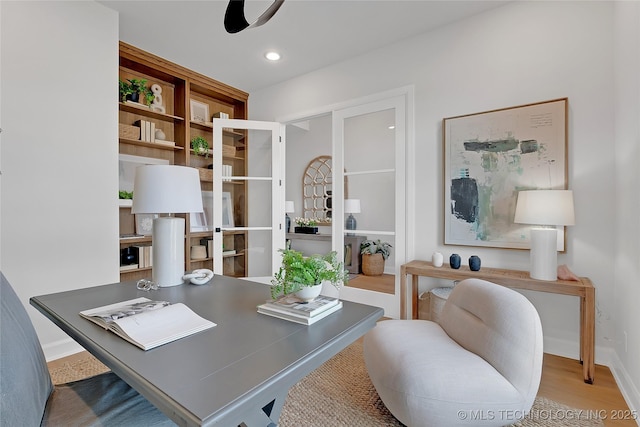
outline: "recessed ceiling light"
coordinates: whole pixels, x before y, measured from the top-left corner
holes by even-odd
[[[395,129],[395,125],[391,125],[387,127],[389,128],[387,129]]]
[[[270,51],[265,54],[265,56],[266,58],[271,61],[276,61],[280,60],[281,57],[280,54],[274,51]]]

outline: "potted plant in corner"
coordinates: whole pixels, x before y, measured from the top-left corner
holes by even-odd
[[[207,159],[209,152],[209,145],[206,139],[200,136],[197,136],[191,139],[191,147],[196,155],[204,155]]]
[[[297,297],[305,301],[311,301],[321,293],[323,281],[329,282],[339,290],[341,285],[347,282],[349,277],[343,263],[338,260],[337,253],[333,251],[323,255],[314,255],[306,257],[300,252],[290,249],[279,250],[283,254],[281,267],[271,281],[271,295],[274,300],[283,295],[296,294]]]
[[[387,242],[383,242],[379,239],[375,240],[365,240],[361,243],[360,250],[362,257],[362,270],[364,275],[373,276],[379,276],[383,274],[385,261],[389,256],[391,252],[390,248],[393,246]]]

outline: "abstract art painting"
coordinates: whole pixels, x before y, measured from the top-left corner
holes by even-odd
[[[567,120],[568,98],[554,100],[443,119],[445,223],[444,244],[525,249],[529,248],[529,231],[531,226],[513,223],[518,192],[522,190],[543,189],[567,189]],[[564,251],[564,233],[558,233],[558,250]]]

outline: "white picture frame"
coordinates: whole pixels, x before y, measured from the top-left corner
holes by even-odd
[[[160,164],[168,165],[169,161],[165,159],[154,158],[138,156],[123,154],[119,154],[119,190],[131,192],[133,189],[136,168],[143,165]]]
[[[190,121],[200,123],[205,123],[210,122],[209,109],[209,105],[192,99],[190,101]]]
[[[190,213],[190,228],[191,232],[205,231],[209,231],[213,230],[213,191],[202,191],[203,212],[194,213]]]
[[[148,236],[152,236],[153,226],[153,220],[158,218],[159,214],[135,214],[135,233],[139,235]]]
[[[226,228],[234,227],[233,204],[230,192],[222,192],[222,226]]]

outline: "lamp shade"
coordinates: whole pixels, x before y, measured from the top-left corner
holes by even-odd
[[[575,221],[573,197],[573,192],[570,190],[528,190],[519,192],[517,202],[514,222],[522,224],[543,225],[555,226],[556,225],[574,225]]]
[[[360,199],[345,199],[344,207],[345,209],[345,213],[360,213],[361,211],[360,203]]]
[[[203,212],[202,196],[198,171],[194,168],[184,166],[168,165],[146,165],[137,168],[134,181],[134,194],[132,206],[132,213],[178,213]]]
[[[292,213],[295,211],[294,202],[292,201],[285,201],[285,213]]]

